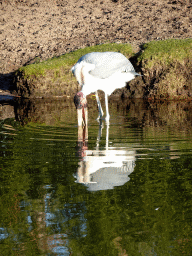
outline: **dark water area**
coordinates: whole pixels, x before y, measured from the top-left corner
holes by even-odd
[[[75,108],[71,99],[27,101],[17,101],[7,104],[0,104],[0,251],[0,255],[114,255],[122,256],[153,255],[192,255],[192,110],[192,102],[170,102],[116,101],[110,101],[109,108],[111,117],[109,126],[103,122],[99,124],[96,120],[98,114],[94,98],[89,98],[89,124],[87,128],[78,128]]]

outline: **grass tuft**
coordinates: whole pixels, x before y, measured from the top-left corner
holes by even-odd
[[[158,41],[154,41],[147,43],[143,45],[143,51],[141,55],[139,56],[138,61],[146,62],[147,60],[147,68],[152,68],[157,65],[155,64],[165,65],[167,66],[173,63],[178,62],[182,63],[183,61],[184,60],[192,57],[192,50],[191,52],[192,46],[192,39],[167,39],[169,40]]]
[[[154,41],[144,44],[142,53],[138,57],[138,62],[142,68],[143,73],[145,78],[145,83],[147,84],[149,93],[152,95],[156,95],[157,98],[173,98],[178,97],[183,98],[187,98],[192,96],[192,85],[191,81],[192,61],[192,39],[170,39],[168,40],[158,41]]]

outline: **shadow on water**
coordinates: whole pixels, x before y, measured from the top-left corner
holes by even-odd
[[[76,111],[72,100],[62,99],[54,101],[49,100],[25,101],[18,100],[10,104],[0,104],[0,169],[1,173],[0,186],[0,250],[2,255],[133,255],[191,255],[192,227],[191,223],[192,209],[192,176],[191,172],[192,166],[191,156],[192,148],[192,102],[169,102],[119,101],[109,101],[111,118],[109,126],[104,123],[99,124],[96,120],[98,114],[94,100],[89,97],[89,126],[84,128],[77,128]]]

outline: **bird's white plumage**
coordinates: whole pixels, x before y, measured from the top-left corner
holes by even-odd
[[[73,66],[71,70],[75,76],[78,82],[81,87],[81,90],[85,96],[91,93],[101,90],[105,92],[106,114],[106,119],[109,119],[108,106],[108,100],[107,96],[109,95],[116,89],[124,87],[126,83],[133,79],[139,74],[135,72],[134,68],[131,63],[123,54],[116,52],[93,52],[85,55],[80,58],[77,63]],[[102,117],[103,113],[99,99],[96,93],[97,102],[99,108],[100,118]]]

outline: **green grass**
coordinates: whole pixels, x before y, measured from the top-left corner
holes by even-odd
[[[134,53],[132,48],[130,44],[119,44],[114,43],[110,44],[105,44],[88,47],[81,49],[65,54],[61,56],[52,58],[45,61],[32,64],[22,67],[17,71],[22,72],[25,78],[29,78],[32,76],[38,77],[39,76],[45,75],[47,71],[49,71],[53,70],[54,72],[54,76],[59,76],[61,68],[66,70],[70,70],[71,67],[77,62],[80,57],[87,53],[99,51],[100,52],[111,51],[120,52],[129,58],[129,57],[133,56]]]
[[[147,43],[143,45],[143,51],[138,58],[138,61],[142,61],[143,63],[147,63],[147,67],[150,68],[154,67],[156,64],[165,65],[167,66],[173,63],[178,62],[182,63],[185,60],[192,57],[192,39],[167,39],[169,40],[158,41],[154,41]]]

